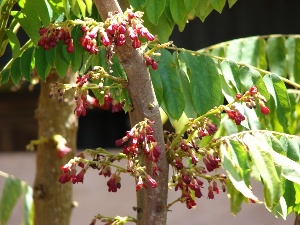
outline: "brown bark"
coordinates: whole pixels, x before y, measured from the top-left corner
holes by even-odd
[[[143,189],[137,193],[137,220],[139,225],[165,225],[167,216],[167,204],[168,182],[168,165],[165,151],[164,150],[164,142],[162,124],[158,105],[153,88],[149,72],[144,60],[142,53],[132,48],[130,39],[127,36],[127,44],[116,49],[116,52],[127,75],[128,81],[127,89],[132,100],[134,110],[129,113],[132,126],[146,118],[155,121],[154,132],[155,130],[155,138],[162,152],[159,161],[157,165],[162,171],[159,175],[153,178],[158,182],[158,186],[154,188]],[[121,13],[121,9],[116,0],[94,0],[99,13],[103,20],[107,19],[108,12],[113,12],[117,11]],[[145,160],[146,169],[149,174],[152,174],[151,169],[151,165]]]
[[[295,220],[294,225],[300,225],[300,214],[296,215],[296,216]]]
[[[50,139],[56,134],[63,136],[67,141],[67,146],[74,150],[62,158],[58,158],[57,153],[56,145],[51,141],[38,146],[36,158],[36,175],[34,185],[35,225],[69,225],[72,206],[72,184],[69,183],[62,186],[58,181],[59,177],[61,173],[60,166],[68,162],[74,155],[76,148],[77,124],[77,119],[73,112],[75,107],[74,94],[71,90],[65,93],[62,103],[59,103],[55,95],[51,100],[49,97],[51,83],[57,82],[68,83],[75,83],[75,74],[67,74],[63,81],[55,72],[51,72],[46,83],[41,82],[41,89],[36,112],[36,117],[38,121],[38,138],[44,137]]]

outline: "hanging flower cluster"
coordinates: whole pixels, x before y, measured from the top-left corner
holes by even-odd
[[[48,50],[55,47],[59,41],[62,41],[65,46],[66,44],[66,48],[69,53],[73,53],[74,51],[73,39],[71,37],[70,33],[70,29],[68,26],[64,27],[62,27],[51,24],[49,27],[45,28],[40,28],[39,33],[41,37],[42,38],[38,41],[38,45],[46,50]]]
[[[79,38],[79,42],[85,51],[89,52],[91,54],[98,54],[100,42],[101,44],[106,47],[106,52],[107,60],[109,63],[114,53],[115,48],[122,46],[130,41],[133,48],[137,49],[141,47],[143,41],[154,41],[155,37],[143,24],[142,15],[143,17],[143,12],[133,12],[130,8],[123,13],[110,13],[105,22],[98,22],[90,18],[86,18],[83,21],[78,19],[74,21],[68,21],[55,24],[51,24],[47,27],[42,27],[39,32],[41,36],[38,45],[46,50],[55,47],[60,40],[62,40],[63,44],[67,46],[66,48],[69,53],[74,53],[74,46],[70,31],[74,26],[80,25],[80,28],[83,33],[82,37]],[[154,71],[158,68],[158,63],[148,56],[149,57],[145,57],[145,62],[147,66],[151,66]]]
[[[71,181],[74,184],[79,182],[83,183],[85,173],[90,168],[99,170],[99,175],[110,178],[107,182],[108,190],[110,192],[115,192],[121,188],[121,180],[120,173],[129,173],[135,177],[136,177],[136,191],[138,191],[142,188],[146,188],[149,186],[153,188],[157,187],[157,182],[150,175],[145,172],[143,167],[140,166],[140,162],[135,158],[140,154],[145,154],[147,158],[153,164],[153,176],[158,175],[159,169],[156,164],[161,153],[153,136],[154,135],[153,128],[150,126],[154,123],[146,118],[145,120],[139,123],[126,133],[127,135],[116,141],[117,146],[123,146],[123,153],[115,155],[100,148],[95,150],[87,150],[73,158],[65,165],[61,167],[62,173],[58,181],[63,184]],[[128,162],[125,169],[115,165],[113,161],[118,161],[127,157]],[[85,156],[91,156],[93,160],[88,160]],[[112,167],[116,167],[116,172],[112,172]],[[78,167],[81,170],[78,172]]]

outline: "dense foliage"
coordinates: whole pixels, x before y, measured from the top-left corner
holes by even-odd
[[[131,112],[135,107],[127,90],[128,78],[115,50],[127,44],[143,54],[145,66],[148,66],[157,101],[175,128],[175,133],[165,131],[165,149],[160,149],[154,137],[153,122],[147,118],[137,124],[122,138],[116,141],[116,146],[124,148],[121,153],[114,155],[101,148],[85,150],[61,168],[62,172],[58,182],[83,182],[87,169],[97,169],[104,177],[109,177],[107,184],[109,192],[116,192],[121,186],[121,173],[129,173],[136,181],[136,191],[146,188],[157,188],[155,177],[162,171],[156,164],[161,154],[166,154],[170,165],[173,169],[169,186],[180,192],[178,198],[166,207],[170,208],[175,202],[184,202],[189,209],[196,205],[196,199],[203,196],[201,189],[207,187],[208,198],[212,199],[221,191],[227,191],[230,197],[232,214],[237,214],[243,202],[264,202],[267,209],[277,216],[284,218],[291,212],[299,214],[300,179],[299,118],[299,92],[300,70],[299,66],[300,40],[297,35],[274,35],[250,37],[225,42],[196,51],[179,48],[167,40],[176,24],[183,31],[188,18],[199,17],[203,22],[213,9],[221,12],[227,0],[186,0],[182,1],[156,0],[152,1],[128,0],[131,7],[122,13],[111,12],[105,22],[101,20],[92,0],[72,0],[68,1],[42,0],[23,1],[1,0],[0,5],[1,12],[11,12],[1,14],[0,53],[3,54],[9,44],[12,51],[12,59],[2,68],[0,79],[2,85],[11,79],[16,84],[38,78],[45,82],[51,69],[55,68],[58,74],[63,78],[68,70],[79,71],[79,75],[75,84],[53,83],[49,96],[58,96],[58,101],[62,101],[65,92],[75,89],[75,98],[77,105],[73,112],[78,116],[86,116],[86,108],[90,105],[115,112],[121,110]],[[264,185],[264,199],[258,199],[251,189],[249,177],[253,177]],[[137,220],[131,217],[109,217],[98,215],[94,219],[100,219],[110,224],[114,222],[122,223]],[[8,206],[1,221],[5,223],[15,202],[3,194],[2,203]],[[21,195],[20,184],[13,179],[8,179],[3,193],[7,193],[7,188],[14,188],[17,196]],[[17,34],[19,27],[24,29],[30,39],[21,47]],[[147,173],[143,164],[144,160],[150,162],[152,173]],[[128,161],[125,168],[113,163],[124,159]],[[15,3],[20,7],[20,11],[11,11]],[[219,167],[223,168],[227,174],[219,174]],[[237,2],[228,0],[229,8]],[[155,107],[149,102],[149,108]]]

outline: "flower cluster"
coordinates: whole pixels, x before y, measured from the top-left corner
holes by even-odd
[[[145,120],[141,122],[135,126],[129,131],[127,132],[125,136],[120,139],[116,140],[115,144],[119,147],[123,146],[123,153],[130,156],[135,157],[138,155],[139,151],[140,148],[146,156],[147,155],[149,160],[153,162],[157,162],[161,152],[154,138],[154,131],[152,127],[151,126],[154,122],[150,120],[146,119]]]
[[[138,48],[141,46],[141,42],[139,38],[145,37],[148,41],[152,41],[156,38],[148,31],[148,29],[143,26],[143,22],[141,18],[144,13],[138,12],[133,12],[130,10],[128,10],[123,14],[116,12],[114,14],[110,13],[108,18],[104,24],[99,24],[95,26],[94,23],[90,23],[87,20],[81,27],[82,32],[83,30],[84,35],[80,38],[80,42],[84,49],[92,54],[97,54],[98,52],[96,37],[99,35],[99,37],[103,45],[107,47],[109,46],[113,46],[115,47],[124,45],[126,42],[126,38],[125,34],[127,30],[132,41],[132,48]]]
[[[63,184],[71,181],[73,184],[81,182],[82,184],[83,182],[84,176],[86,172],[87,169],[86,168],[82,168],[80,172],[77,175],[76,163],[77,165],[76,161],[74,160],[70,160],[70,162],[60,167],[60,168],[62,172],[61,176],[60,176],[58,181]],[[83,164],[78,164],[79,166],[83,167]]]
[[[74,96],[76,103],[76,109],[75,107],[74,112],[79,118],[81,115],[84,116],[86,115],[86,109],[88,105],[87,96],[87,91],[83,91],[79,89],[78,88],[75,92],[75,96]]]
[[[119,102],[111,97],[110,93],[108,91],[108,93],[104,95],[104,100],[103,104],[99,105],[100,108],[106,110],[110,110],[111,108],[111,112],[118,112],[122,110],[123,108],[123,103],[121,102]]]
[[[82,33],[83,31],[83,36],[81,37],[79,41],[82,46],[83,47],[85,51],[89,52],[91,54],[96,54],[100,51],[99,50],[97,46],[97,42],[96,38],[99,30],[99,26],[93,27],[90,30],[86,25],[82,25],[81,27]]]
[[[208,172],[211,172],[220,167],[220,162],[221,162],[220,158],[216,155],[217,156],[214,156],[210,154],[206,154],[206,157],[203,157],[203,161],[205,165]]]
[[[145,56],[146,66],[151,66],[151,67],[154,71],[157,70],[158,66],[158,62],[155,62],[154,59],[149,56]]]
[[[71,38],[70,31],[69,27],[57,27],[53,26],[55,27],[41,28],[40,27],[39,34],[41,35],[41,39],[38,42],[38,46],[42,47],[46,50],[48,50],[51,48],[55,47],[60,40],[62,40],[64,45],[66,45],[66,48],[69,53],[73,53],[74,51],[73,39]]]
[[[143,153],[146,157],[151,163],[152,167],[152,173],[154,176],[159,174],[160,169],[156,164],[159,158],[161,151],[157,143],[154,138],[154,131],[151,126],[154,122],[150,120],[146,119],[139,123],[126,133],[126,135],[120,139],[116,140],[116,146],[123,147],[123,152],[128,159],[127,167],[127,171],[133,174],[135,174],[136,178],[136,191],[138,191],[142,188],[147,188],[147,185],[153,188],[157,186],[156,181],[148,174],[142,170],[138,170],[138,162],[136,158],[139,154]]]
[[[261,112],[266,115],[270,113],[270,109],[269,108],[265,106],[266,101],[265,97],[261,95],[256,86],[252,86],[248,91],[246,91],[244,95],[243,95],[239,93],[236,94],[236,100],[244,102],[248,108],[253,109],[251,108],[256,108],[256,101],[258,101],[260,108]],[[240,125],[242,121],[246,120],[245,119],[245,116],[233,105],[229,106],[231,107],[224,107],[225,111],[230,119],[234,120],[236,124],[236,125]]]
[[[49,98],[51,98],[55,95],[59,96],[58,97],[58,101],[61,102],[62,102],[63,98],[63,96],[66,90],[65,91],[65,87],[64,84],[63,84],[56,82],[50,85],[50,89],[51,89],[49,94]]]
[[[245,102],[247,107],[251,109],[254,108],[256,108],[256,100],[258,101],[260,108],[261,112],[266,115],[270,113],[270,109],[269,108],[265,106],[266,101],[267,102],[264,96],[261,95],[256,86],[252,86],[248,91],[246,91],[244,95],[241,99]]]
[[[215,179],[215,175],[211,176],[206,173],[211,172],[220,167],[220,160],[218,152],[216,149],[212,149],[200,148],[196,139],[201,140],[206,136],[215,134],[218,129],[216,125],[208,118],[206,117],[199,121],[191,120],[191,125],[189,129],[187,129],[187,137],[181,136],[177,144],[173,146],[172,143],[174,140],[178,140],[178,136],[166,132],[166,147],[168,150],[168,159],[175,172],[175,173],[170,184],[175,186],[175,191],[181,190],[181,201],[186,203],[187,209],[196,206],[195,198],[201,198],[203,195],[202,190],[204,183],[199,177],[206,177],[210,188],[210,182]],[[208,191],[208,198],[213,199],[213,192]],[[214,192],[218,194],[217,189],[215,184]],[[182,159],[187,159],[186,164]],[[203,159],[203,165],[201,162],[199,159]]]
[[[202,181],[196,177],[189,174],[187,170],[183,169],[181,174],[182,175],[177,178],[177,183],[175,187],[175,191],[180,190],[181,190],[181,199],[184,199],[186,204],[187,208],[190,209],[195,206],[196,206],[196,203],[194,199],[191,194],[192,190],[194,192],[194,196],[198,198],[201,198],[203,195],[201,191],[201,189],[203,186],[203,181]]]
[[[245,119],[245,116],[241,113],[240,112],[240,111],[233,106],[230,108],[226,108],[225,110],[227,114],[230,119],[234,120],[236,125],[240,125],[242,121],[246,120]]]

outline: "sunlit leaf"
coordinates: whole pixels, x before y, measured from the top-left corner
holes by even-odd
[[[33,191],[31,187],[29,185],[25,184],[23,185],[24,199],[24,224],[27,225],[33,225],[34,223],[34,210],[33,195]]]
[[[267,41],[267,56],[269,64],[270,71],[281,76],[286,77],[287,73],[287,63],[286,58],[285,39],[282,37],[270,37]]]
[[[249,134],[245,134],[243,139],[248,148],[251,158],[255,166],[258,170],[264,184],[264,190],[265,204],[269,209],[273,209],[278,203],[280,199],[282,193],[281,186],[281,182],[279,177],[277,173],[276,167],[273,160],[271,152],[269,151],[269,147],[266,141],[264,141],[260,138],[258,139],[259,136],[253,136]]]
[[[209,57],[201,55],[199,56],[194,56],[189,53],[181,52],[179,55],[180,60],[185,63],[188,70],[190,77],[191,93],[194,105],[199,115],[201,115],[205,113],[214,107],[223,103],[223,97],[221,88],[221,84],[219,76],[215,62]]]
[[[165,112],[175,119],[179,119],[182,114],[185,105],[183,96],[182,89],[181,81],[179,73],[179,69],[172,55],[166,49],[161,51],[160,61],[158,69],[162,83],[163,87],[163,96],[166,106],[167,112]]]
[[[12,51],[12,57],[15,58],[19,56],[20,50],[20,43],[17,36],[14,32],[10,30],[6,30],[6,33],[8,37],[9,43],[11,47]]]
[[[300,83],[300,38],[290,37],[286,40],[285,44],[287,52],[287,56],[286,57],[288,68],[289,78],[293,81],[297,83]]]

